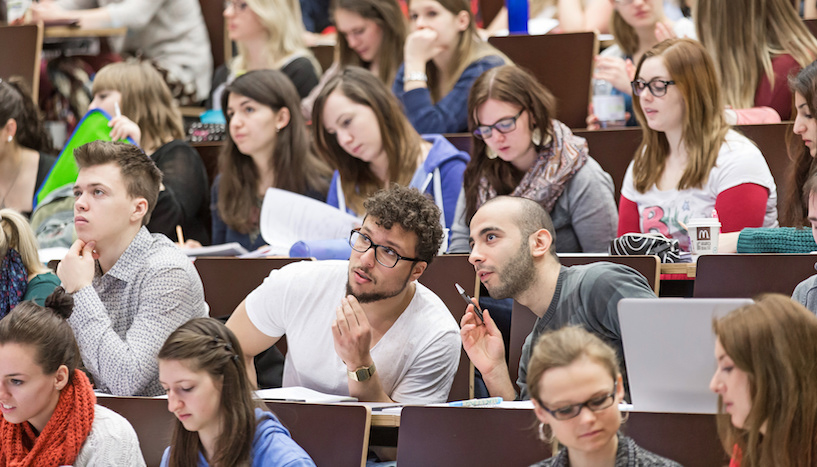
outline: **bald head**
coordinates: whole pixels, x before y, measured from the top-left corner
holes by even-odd
[[[551,219],[548,213],[538,202],[525,198],[509,196],[499,196],[489,200],[480,207],[480,210],[490,206],[490,209],[499,209],[509,214],[514,224],[518,227],[523,238],[527,238],[536,231],[543,229],[547,230],[551,234],[552,240],[551,253],[555,255],[555,247],[556,239],[555,230]]]

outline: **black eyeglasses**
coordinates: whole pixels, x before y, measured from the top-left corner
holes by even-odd
[[[357,229],[353,229],[350,234],[349,243],[352,249],[360,253],[364,253],[374,247],[375,260],[382,265],[388,268],[394,268],[400,260],[416,262],[425,261],[420,259],[401,256],[396,251],[389,247],[373,243],[370,237],[362,233]]]
[[[554,410],[549,409],[542,404],[542,408],[558,420],[568,420],[574,418],[580,414],[583,407],[586,407],[594,412],[603,410],[612,406],[615,399],[617,384],[617,380],[611,393],[591,399],[582,403],[565,406]]]
[[[648,88],[651,94],[656,97],[661,97],[667,94],[667,86],[676,84],[675,81],[668,81],[655,78],[648,82],[640,78],[631,82],[632,89],[635,96],[640,96],[645,89]]]
[[[490,138],[494,129],[503,134],[509,133],[515,129],[517,120],[525,110],[521,109],[515,116],[502,119],[491,125],[480,125],[472,132],[476,137],[484,140]]]

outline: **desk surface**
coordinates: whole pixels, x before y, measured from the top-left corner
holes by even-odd
[[[660,266],[660,270],[662,274],[684,274],[690,278],[696,278],[696,263],[662,263]]]
[[[98,37],[106,37],[125,36],[127,32],[127,27],[111,28],[88,29],[66,26],[49,26],[44,29],[44,38],[75,38]]]

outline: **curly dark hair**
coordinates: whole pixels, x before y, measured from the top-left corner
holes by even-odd
[[[394,184],[390,188],[378,191],[364,202],[367,217],[371,216],[376,218],[376,224],[388,230],[396,223],[404,229],[417,235],[417,243],[415,257],[430,264],[440,247],[443,236],[443,230],[440,222],[441,212],[432,200],[415,188],[404,187]]]

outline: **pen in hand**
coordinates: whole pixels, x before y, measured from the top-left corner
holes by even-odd
[[[483,313],[481,309],[478,304],[473,302],[471,298],[467,295],[464,289],[457,283],[454,284],[456,288],[461,297],[465,300],[467,304],[474,306],[474,310],[480,321],[484,323]]]

